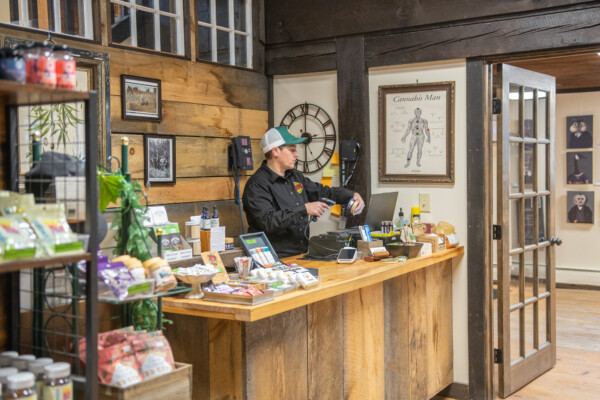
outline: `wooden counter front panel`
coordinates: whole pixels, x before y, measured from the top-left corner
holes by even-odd
[[[243,322],[185,315],[167,314],[175,323],[166,330],[176,360],[194,364],[194,399],[423,399],[430,398],[452,382],[452,260],[446,260],[398,277],[253,322]]]

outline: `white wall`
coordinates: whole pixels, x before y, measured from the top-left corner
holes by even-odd
[[[330,115],[337,132],[338,124],[337,78],[336,71],[312,74],[301,74],[289,76],[275,76],[273,80],[274,86],[274,123],[277,127],[286,113],[295,106],[306,102],[314,104],[325,110]],[[311,223],[311,235],[314,235],[337,229],[339,218],[326,213],[315,223]],[[304,175],[316,182],[321,182],[322,170]],[[332,181],[333,188],[339,186],[339,177],[334,177]],[[334,151],[338,151],[338,142]],[[297,131],[292,134],[298,135]]]
[[[454,224],[464,246],[467,237],[466,177],[466,63],[462,61],[413,65],[391,68],[371,70],[369,74],[369,91],[371,151],[372,192],[400,191],[397,209],[402,206],[407,217],[411,206],[417,205],[419,192],[431,193],[432,211],[430,215],[422,214],[422,218],[433,221],[446,221]],[[378,182],[378,117],[378,86],[383,85],[413,83],[417,81],[422,82],[455,81],[456,86],[455,121],[455,185],[446,185],[382,184]],[[335,72],[274,77],[274,121],[277,126],[285,113],[295,105],[306,102],[317,104],[327,111],[337,127],[338,108],[337,95],[337,76]],[[467,285],[467,276],[466,255],[453,266],[454,382],[468,383]],[[331,216],[323,216],[316,225],[311,226],[311,235],[335,229],[339,219]],[[307,174],[313,181],[320,181],[321,173]],[[339,180],[334,180],[334,186],[339,185]]]
[[[600,209],[597,205],[600,201],[600,161],[598,157],[600,146],[598,131],[600,127],[600,92],[558,94],[556,105],[556,158],[555,191],[556,201],[555,218],[557,235],[562,238],[564,244],[556,247],[556,276],[557,282],[593,285],[600,285],[600,265],[593,254],[593,250],[597,244],[600,232]],[[593,125],[594,143],[593,158],[594,162],[593,171],[593,181],[597,184],[588,184],[566,185],[566,153],[566,116],[579,116],[581,115],[594,115]],[[567,195],[567,191],[579,191],[595,191],[595,204],[589,206],[593,208],[595,224],[579,224],[567,223]]]
[[[466,136],[466,63],[462,61],[416,64],[390,68],[372,69],[369,73],[369,93],[371,152],[371,177],[373,193],[393,191],[400,191],[396,210],[402,207],[406,214],[410,207],[418,205],[418,196],[420,192],[431,193],[431,202],[432,214],[421,214],[422,218],[434,222],[445,221],[454,225],[463,245],[466,245],[467,229]],[[378,179],[378,87],[384,85],[455,81],[455,185],[408,184],[380,183]],[[468,382],[467,264],[465,254],[460,261],[454,263],[453,273],[454,381],[464,383]]]

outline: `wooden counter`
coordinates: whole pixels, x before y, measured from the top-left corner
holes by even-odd
[[[318,269],[322,280],[321,287],[309,290],[300,290],[278,297],[273,301],[254,306],[245,306],[179,298],[163,299],[163,308],[167,318],[175,322],[165,330],[176,360],[193,364],[193,391],[195,399],[424,399],[432,397],[452,382],[452,260],[462,255],[465,251],[461,247],[396,264],[357,262],[352,265],[299,260],[297,264]]]

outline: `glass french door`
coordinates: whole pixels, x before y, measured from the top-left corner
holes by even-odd
[[[495,97],[501,99],[502,108],[497,127],[498,137],[497,152],[497,223],[502,231],[497,247],[498,275],[498,329],[499,395],[504,399],[554,366],[556,361],[555,324],[555,260],[553,244],[560,241],[554,238],[554,172],[555,78],[545,75],[500,63],[496,70]]]

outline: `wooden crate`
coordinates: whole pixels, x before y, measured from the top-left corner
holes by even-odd
[[[174,371],[168,374],[125,388],[119,388],[102,384],[99,385],[99,400],[162,400],[167,399],[188,400],[192,400],[192,364],[176,363]]]

